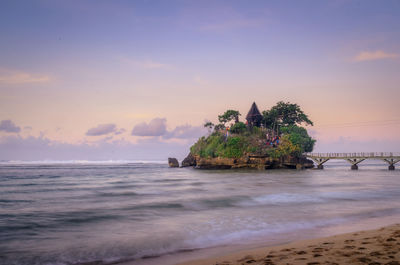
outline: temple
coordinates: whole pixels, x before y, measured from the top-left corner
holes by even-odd
[[[248,126],[253,126],[260,127],[263,117],[258,108],[255,102],[254,101],[246,117],[247,122]]]

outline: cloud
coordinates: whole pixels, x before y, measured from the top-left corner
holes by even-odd
[[[127,131],[125,130],[127,129],[122,128],[120,129],[114,132],[116,133],[113,134],[118,135],[119,135]]]
[[[86,133],[87,136],[99,136],[104,135],[118,131],[115,124],[101,124],[96,127],[92,128],[89,129]]]
[[[3,131],[11,133],[17,133],[21,131],[21,128],[17,126],[10,120],[2,120],[0,123],[0,131]]]
[[[163,142],[158,139],[153,139],[152,141],[140,143],[134,143],[124,140],[112,140],[107,137],[91,143],[86,142],[79,144],[66,143],[49,139],[44,136],[36,137],[30,136],[24,138],[18,135],[0,137],[0,160],[18,160],[37,161],[44,160],[48,161],[55,160],[107,160],[149,160],[154,161],[154,160],[167,162],[167,157],[176,157],[180,160],[186,156],[192,143]]]
[[[196,139],[206,134],[207,133],[207,129],[206,129],[202,126],[192,126],[187,124],[185,125],[177,126],[174,130],[170,131],[169,131],[164,135],[163,136],[164,139],[169,139],[173,138],[180,139]]]
[[[137,124],[133,129],[131,134],[137,136],[160,136],[164,135],[167,131],[166,126],[166,119],[164,118],[155,118],[148,123],[142,122],[144,123]]]
[[[164,68],[168,68],[169,66],[170,65],[166,64],[149,60],[145,61],[139,62],[136,63],[141,67],[145,69],[151,69]]]
[[[208,23],[201,26],[200,25],[200,30],[207,31],[220,31],[234,29],[251,27],[255,27],[260,26],[263,22],[263,21],[259,19],[240,18],[238,19],[227,20],[223,21],[214,23]]]
[[[137,136],[162,136],[162,139],[196,139],[206,134],[208,130],[201,126],[193,126],[188,124],[175,127],[173,130],[167,130],[166,119],[164,118],[156,118],[151,120],[148,124],[144,122],[139,124],[134,127],[132,131],[132,135]]]
[[[161,160],[166,162],[168,157],[176,157],[181,161],[188,154],[190,146],[195,142],[188,141],[168,142],[163,141],[159,138],[155,138],[137,143],[133,143],[125,140],[112,140],[105,138],[92,143],[71,144],[48,139],[44,135],[37,137],[22,137],[19,135],[0,136],[0,160],[101,160]],[[400,148],[400,140],[379,140],[357,141],[357,139],[341,138],[330,141],[318,141],[314,152],[394,152]]]
[[[0,84],[19,84],[40,83],[45,83],[50,81],[50,77],[45,75],[39,75],[25,72],[17,71],[13,71],[4,69],[0,69]]]
[[[178,18],[178,22],[182,27],[194,29],[206,32],[218,33],[255,28],[267,25],[271,19],[271,14],[268,9],[258,8],[250,13],[244,11],[244,10],[233,5],[227,5],[222,2],[214,1],[211,8],[207,1],[192,1],[183,7],[181,14]]]
[[[358,62],[375,60],[390,59],[394,59],[399,57],[400,55],[395,53],[388,53],[381,50],[376,50],[378,51],[363,51],[361,52],[353,58],[353,61]]]
[[[196,84],[204,86],[209,84],[208,83],[205,79],[198,75],[194,76],[193,80]]]
[[[168,69],[172,68],[172,66],[168,64],[155,61],[151,60],[134,60],[127,58],[121,58],[121,62],[122,61],[136,68],[147,69],[147,70],[154,69]]]

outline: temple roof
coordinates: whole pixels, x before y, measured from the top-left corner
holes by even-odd
[[[255,102],[254,101],[246,117],[246,120],[251,121],[258,120],[263,117],[262,116],[262,115],[259,110]]]

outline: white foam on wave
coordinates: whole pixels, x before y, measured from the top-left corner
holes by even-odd
[[[388,195],[386,194],[388,193],[380,193],[375,191],[371,191],[365,190],[367,191],[361,191],[357,190],[355,191],[340,191],[321,193],[320,192],[319,197],[323,199],[330,200],[360,200],[375,199],[382,198]]]
[[[332,218],[332,219],[308,221],[287,222],[279,223],[266,223],[260,224],[255,228],[252,226],[243,225],[240,229],[229,229],[229,227],[225,227],[225,229],[216,231],[211,228],[209,232],[207,233],[195,236],[188,240],[184,241],[184,245],[188,245],[192,248],[196,248],[213,247],[228,244],[242,243],[242,240],[249,241],[264,238],[269,236],[288,233],[321,227],[340,224],[346,222],[347,218]]]
[[[382,194],[375,191],[335,191],[333,192],[320,192],[313,194],[289,193],[278,193],[262,195],[255,196],[248,200],[237,203],[238,206],[246,206],[269,205],[290,204],[313,203],[323,203],[334,200],[359,200],[376,199],[383,198],[389,194]]]
[[[294,193],[278,193],[274,194],[260,195],[254,197],[249,201],[240,202],[239,204],[242,206],[247,206],[269,204],[282,204],[305,203],[320,203],[324,201],[323,199],[318,196]]]

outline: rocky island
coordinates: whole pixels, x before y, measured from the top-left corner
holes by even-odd
[[[255,101],[252,105],[246,117],[245,123],[239,120],[240,112],[235,110],[228,110],[223,114],[218,116],[219,123],[215,125],[210,121],[203,125],[208,128],[210,132],[208,136],[203,136],[190,148],[190,152],[186,158],[181,162],[181,167],[187,167],[191,166],[202,169],[224,169],[245,168],[268,169],[287,168],[300,169],[313,167],[313,162],[307,159],[303,154],[312,151],[316,141],[310,137],[306,129],[301,124],[314,125],[308,117],[300,108],[297,104],[286,103],[281,101],[270,109],[260,113]]]

